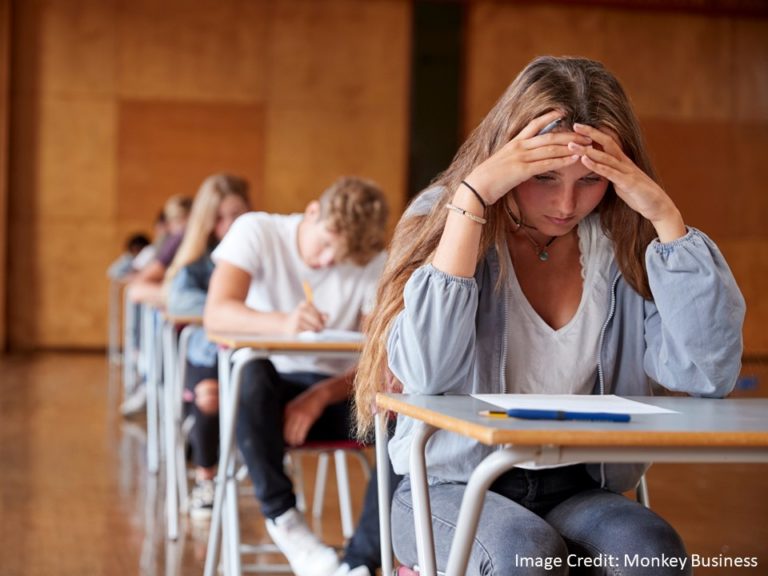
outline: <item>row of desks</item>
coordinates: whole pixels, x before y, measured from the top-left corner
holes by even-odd
[[[554,464],[573,461],[610,462],[768,462],[768,399],[714,399],[671,397],[642,397],[633,399],[673,410],[675,414],[635,415],[630,423],[531,421],[511,419],[489,419],[478,414],[492,406],[468,396],[415,396],[379,393],[376,400],[378,409],[376,429],[381,518],[383,574],[391,574],[393,562],[390,533],[387,466],[381,464],[387,453],[386,413],[394,411],[422,422],[412,443],[411,472],[416,518],[420,573],[426,575],[436,574],[428,495],[425,451],[427,440],[438,430],[450,431],[501,448],[490,455],[471,476],[462,504],[457,531],[448,566],[448,575],[464,575],[485,492],[494,479],[520,462],[532,460],[540,464]],[[218,564],[219,536],[223,532],[223,561],[226,574],[240,574],[238,524],[233,458],[238,393],[243,367],[250,361],[276,354],[302,354],[338,356],[356,356],[363,345],[359,342],[309,341],[294,337],[212,332],[207,337],[220,346],[219,360],[221,405],[221,458],[205,570],[207,576],[214,575]],[[167,330],[200,323],[200,318],[165,315],[164,319]]]

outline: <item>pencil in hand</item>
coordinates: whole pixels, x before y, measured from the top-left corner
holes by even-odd
[[[306,301],[311,304],[313,303],[313,293],[310,285],[308,281],[304,280],[302,285]]]

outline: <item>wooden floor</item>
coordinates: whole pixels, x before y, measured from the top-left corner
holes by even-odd
[[[176,543],[167,543],[164,537],[162,479],[147,474],[145,463],[145,436],[143,424],[123,421],[116,412],[120,387],[119,372],[111,373],[103,354],[45,354],[0,357],[0,574],[17,576],[64,575],[202,574],[207,530],[184,523],[182,538]],[[716,558],[720,555],[757,557],[760,567],[753,569],[738,568],[700,569],[695,574],[736,576],[768,573],[768,465],[656,465],[649,474],[652,507],[670,521],[682,535],[690,553]],[[252,496],[241,498],[245,540],[264,541],[263,524]],[[323,525],[319,527],[325,540],[339,546],[341,542],[336,499],[328,489]],[[743,373],[756,376],[757,387],[737,394],[767,396],[768,370],[764,365],[746,366]],[[350,466],[355,505],[359,508],[364,483],[355,464]],[[306,475],[309,481],[313,476],[310,461]],[[278,556],[266,560],[281,561]]]

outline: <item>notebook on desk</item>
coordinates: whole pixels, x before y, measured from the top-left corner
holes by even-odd
[[[362,332],[346,330],[331,329],[327,329],[318,332],[310,331],[304,331],[297,334],[298,339],[309,342],[362,342],[364,337]]]
[[[517,409],[552,410],[558,410],[570,412],[597,412],[617,414],[651,414],[676,413],[675,411],[612,395],[575,395],[543,394],[472,394],[475,398],[506,410]]]

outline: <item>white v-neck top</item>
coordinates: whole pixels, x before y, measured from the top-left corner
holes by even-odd
[[[505,370],[506,393],[571,394],[591,394],[596,377],[599,336],[608,313],[610,283],[609,268],[614,257],[612,244],[601,228],[598,214],[593,214],[580,222],[577,229],[581,259],[583,285],[581,301],[575,314],[565,326],[555,330],[546,323],[532,307],[523,292],[509,259],[510,273],[507,289],[508,305],[508,343]]]

